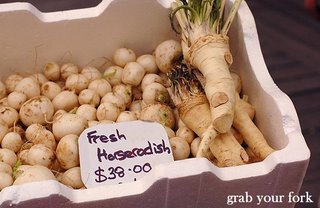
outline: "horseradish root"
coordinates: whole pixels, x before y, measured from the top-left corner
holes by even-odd
[[[234,127],[243,135],[245,143],[249,146],[253,153],[259,158],[264,159],[270,154],[275,150],[269,146],[266,140],[261,132],[251,119],[247,112],[245,110],[244,112],[243,104],[241,103],[245,102],[241,100],[239,95],[236,96],[235,114],[233,124]]]
[[[213,154],[220,163],[221,164],[228,167],[248,163],[249,161],[249,157],[246,151],[245,150],[238,142],[231,132],[229,130],[229,132],[221,134],[218,135],[210,144],[210,149]]]
[[[236,0],[226,22],[222,26],[222,20],[224,9],[225,1],[213,1],[215,0],[204,1],[188,0],[190,1],[176,0],[172,5],[171,22],[174,30],[176,31],[172,20],[175,16],[181,28],[181,42],[184,58],[186,62],[199,70],[203,75],[205,80],[204,89],[210,105],[213,127],[220,133],[224,133],[230,130],[233,122],[235,99],[235,89],[229,68],[233,61],[232,55],[229,48],[229,39],[227,35],[230,25],[242,0]]]
[[[248,162],[249,158],[244,149],[240,144],[233,136],[231,132],[219,135],[212,125],[212,120],[210,114],[210,110],[208,101],[204,93],[200,83],[196,78],[196,77],[187,67],[187,66],[180,61],[176,61],[169,74],[172,85],[171,96],[174,103],[178,110],[180,118],[186,126],[192,130],[201,138],[196,155],[196,157],[205,157],[209,159],[210,150],[221,166],[226,166],[241,165]]]

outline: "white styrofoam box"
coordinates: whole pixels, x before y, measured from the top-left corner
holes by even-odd
[[[228,195],[260,195],[285,195],[283,203],[261,203],[261,207],[293,207],[294,203],[288,203],[287,196],[290,191],[298,195],[309,161],[310,153],[300,129],[299,121],[294,107],[289,97],[278,88],[270,76],[262,55],[260,47],[254,19],[247,4],[243,2],[229,34],[234,61],[232,69],[237,71],[243,80],[243,87],[245,94],[249,95],[250,102],[257,108],[256,122],[271,146],[277,150],[261,162],[236,167],[218,168],[203,158],[195,158],[173,162],[168,165],[161,165],[152,170],[147,176],[137,182],[78,190],[73,190],[55,181],[38,182],[5,188],[0,194],[0,201],[1,207],[119,207],[123,208],[140,207],[170,207],[174,208],[183,207],[198,207],[202,208],[227,206]],[[82,66],[89,64],[101,65],[107,58],[111,58],[112,53],[116,48],[125,47],[131,48],[139,55],[152,52],[158,43],[170,38],[179,38],[172,32],[168,18],[170,4],[171,0],[104,0],[96,7],[76,10],[41,13],[32,5],[25,3],[0,4],[0,61],[1,79],[3,80],[11,73],[16,72],[27,74],[38,72],[46,62],[53,60],[60,62],[71,61]],[[257,200],[250,203],[236,203],[235,207],[250,207],[256,204]]]

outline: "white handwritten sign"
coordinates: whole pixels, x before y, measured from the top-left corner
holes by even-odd
[[[79,140],[80,163],[82,180],[87,188],[110,184],[117,184],[135,181],[143,177],[154,168],[158,164],[167,163],[173,161],[172,151],[170,145],[166,132],[163,126],[155,122],[133,121],[110,124],[102,124],[91,127],[87,129],[80,135]]]

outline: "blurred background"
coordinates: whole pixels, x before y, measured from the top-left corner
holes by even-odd
[[[266,64],[272,77],[279,88],[287,94],[293,102],[299,117],[301,128],[307,144],[311,151],[311,156],[309,166],[301,189],[300,194],[304,194],[307,192],[312,195],[312,199],[316,202],[313,205],[309,204],[297,204],[296,207],[317,207],[320,194],[320,17],[320,1],[318,0],[253,0],[246,0],[254,16],[262,50]]]
[[[271,75],[278,87],[288,95],[292,100],[297,111],[304,137],[311,151],[311,157],[309,166],[300,193],[304,194],[307,192],[312,195],[313,205],[309,204],[297,204],[296,207],[317,207],[318,201],[320,194],[320,0],[246,0],[255,18],[256,24],[261,46],[265,61]],[[90,7],[98,5],[102,0],[74,0],[70,1],[60,0],[51,1],[35,0],[28,0],[40,10],[44,12]],[[0,0],[0,3],[16,2],[13,0]]]

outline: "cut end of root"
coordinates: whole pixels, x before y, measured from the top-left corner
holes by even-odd
[[[227,94],[223,92],[217,92],[215,93],[214,93],[210,99],[210,105],[214,108],[226,103],[227,102],[229,101],[229,98]]]
[[[229,131],[232,125],[233,121],[233,116],[230,114],[224,114],[220,116],[213,121],[213,125],[216,131],[218,131],[220,133],[225,133]]]
[[[243,162],[246,163],[248,163],[250,158],[249,157],[249,156],[245,150],[243,150],[242,152],[241,150],[240,157],[241,157]]]

